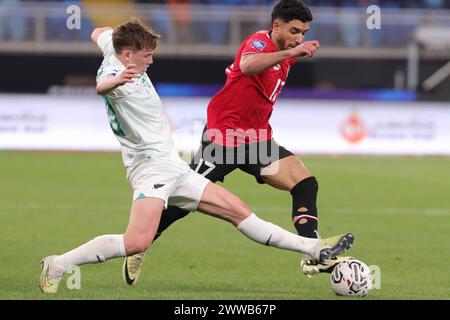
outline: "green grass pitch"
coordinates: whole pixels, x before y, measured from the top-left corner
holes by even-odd
[[[132,195],[119,154],[20,152],[0,152],[0,232],[1,238],[0,299],[344,299],[335,296],[330,289],[328,274],[309,279],[302,275],[299,266],[300,256],[296,253],[262,246],[250,241],[227,223],[195,212],[173,225],[151,248],[147,254],[142,277],[136,287],[128,287],[121,278],[122,259],[115,259],[102,264],[81,266],[81,290],[67,289],[65,278],[57,295],[46,296],[39,292],[40,259],[47,255],[61,253],[77,246],[98,235],[124,232],[128,219]],[[319,204],[320,232],[323,237],[350,231],[356,235],[355,244],[349,253],[370,265],[378,265],[381,271],[381,289],[372,291],[366,299],[450,299],[450,158],[437,158],[304,157],[304,162],[319,180]],[[291,221],[291,201],[288,193],[255,183],[254,178],[238,171],[227,177],[224,185],[248,203],[259,216],[294,231]]]

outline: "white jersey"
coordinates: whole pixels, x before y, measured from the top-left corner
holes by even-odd
[[[182,161],[176,151],[170,129],[168,120],[159,97],[147,74],[145,73],[141,77],[137,78],[134,83],[127,83],[115,89],[104,97],[110,125],[115,135],[121,144],[123,161],[126,167],[134,166],[148,159],[165,158]],[[104,55],[104,59],[97,73],[97,84],[104,76],[118,76],[126,67],[115,57],[112,41],[112,29],[102,33],[98,38],[97,43]]]

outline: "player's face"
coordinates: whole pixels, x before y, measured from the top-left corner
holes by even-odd
[[[272,34],[276,44],[279,50],[284,50],[296,47],[297,46],[302,43],[305,35],[309,29],[309,22],[303,22],[299,20],[293,20],[286,22],[280,19],[276,19],[273,24],[273,29]]]
[[[136,69],[137,69],[139,73],[144,74],[147,70],[147,69],[153,62],[153,50],[151,49],[147,49],[143,49],[135,52],[130,55],[130,63],[136,65]]]

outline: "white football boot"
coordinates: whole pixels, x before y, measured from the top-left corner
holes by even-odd
[[[41,260],[41,264],[42,272],[40,278],[40,288],[43,293],[56,293],[58,289],[58,286],[63,277],[64,273],[63,269],[60,267],[55,265],[53,261],[56,255],[48,256]]]
[[[137,282],[139,278],[144,260],[145,253],[140,253],[130,256],[126,257],[123,265],[122,274],[125,281],[128,285],[135,285]]]

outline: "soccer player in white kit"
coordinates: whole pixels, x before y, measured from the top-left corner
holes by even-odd
[[[289,232],[271,223],[258,218],[245,203],[236,196],[193,171],[179,156],[175,149],[167,118],[164,113],[161,101],[146,73],[147,68],[153,63],[153,53],[160,37],[137,20],[133,19],[113,29],[109,28],[96,28],[92,34],[92,38],[102,50],[104,59],[97,73],[97,93],[104,97],[111,128],[121,145],[123,161],[126,168],[128,180],[133,190],[133,201],[128,226],[124,234],[113,234],[99,236],[76,248],[63,254],[45,257],[41,262],[42,270],[40,281],[40,289],[46,293],[55,293],[65,272],[74,267],[82,264],[103,262],[111,258],[128,256],[145,251],[151,244],[156,233],[162,212],[169,204],[192,211],[196,210],[222,219],[231,223],[246,236],[259,243],[283,249],[309,254],[321,263],[334,258],[351,247],[354,237],[349,233],[326,239],[305,238]]]

